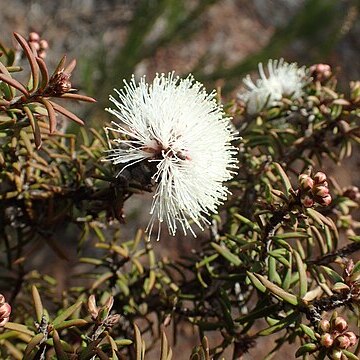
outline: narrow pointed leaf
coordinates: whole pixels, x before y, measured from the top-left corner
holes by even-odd
[[[34,116],[30,109],[26,106],[23,107],[25,108],[23,108],[29,120],[34,134],[34,138],[35,144],[38,150],[41,146],[42,141],[41,138],[41,134],[37,119]]]
[[[273,294],[285,301],[295,306],[299,304],[299,302],[298,298],[294,295],[287,292],[278,286],[274,284],[267,279],[263,276],[259,274],[254,274],[261,283]]]
[[[59,336],[58,332],[54,328],[53,332],[53,336],[54,346],[57,358],[57,359],[62,360],[69,360],[69,358],[62,347]]]
[[[21,92],[27,97],[29,96],[29,92],[28,91],[21,83],[14,79],[10,77],[3,74],[0,74],[0,80],[4,82],[13,87]]]
[[[29,62],[31,70],[32,76],[32,82],[33,82],[32,86],[29,90],[30,93],[36,90],[37,90],[39,82],[39,70],[35,56],[33,52],[27,42],[20,34],[15,32],[14,35],[17,40],[23,49],[26,56]]]
[[[49,100],[48,100],[54,109],[56,111],[62,114],[71,120],[81,125],[84,125],[84,122],[74,114],[60,105]]]
[[[41,299],[40,295],[35,285],[33,285],[32,288],[32,296],[33,298],[37,321],[40,323],[44,314],[44,310]]]
[[[216,251],[230,262],[236,266],[238,266],[242,263],[241,262],[240,258],[236,255],[230,252],[230,251],[228,248],[221,246],[216,243],[212,242],[211,245]]]
[[[49,75],[48,70],[46,64],[42,58],[38,57],[36,57],[36,60],[40,70],[41,76],[41,81],[39,89],[38,88],[39,92],[43,91],[45,89],[49,82]]]
[[[295,356],[295,357],[299,357],[309,353],[311,353],[315,352],[318,348],[316,344],[312,343],[308,343],[303,345],[296,351]]]
[[[28,344],[24,352],[24,360],[26,359],[30,359],[30,357],[29,357],[31,353],[35,348],[37,346],[41,344],[44,339],[44,334],[40,333],[38,334],[36,334]]]
[[[298,252],[294,250],[295,261],[296,261],[298,271],[299,275],[299,296],[302,298],[307,292],[308,288],[306,270],[306,266],[302,260]]]
[[[81,307],[82,303],[82,301],[78,301],[78,302],[74,304],[68,308],[55,318],[52,323],[55,327],[67,319],[77,310]]]

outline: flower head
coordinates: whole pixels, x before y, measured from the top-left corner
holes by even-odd
[[[189,231],[195,235],[191,225],[191,221],[201,228],[209,222],[206,216],[216,212],[218,206],[226,199],[228,191],[223,182],[232,178],[236,165],[236,150],[230,143],[235,137],[235,133],[228,118],[225,117],[221,106],[216,103],[215,92],[207,94],[202,84],[195,81],[191,75],[184,79],[174,76],[174,72],[167,75],[157,75],[151,84],[146,83],[144,76],[137,85],[134,78],[121,90],[117,92],[119,100],[111,96],[110,99],[117,109],[106,109],[119,119],[120,123],[112,122],[113,127],[108,129],[120,135],[114,141],[116,146],[110,149],[106,159],[114,164],[123,164],[127,167],[139,162],[146,161],[155,165],[152,179],[156,187],[150,212],[151,217],[147,230],[150,237],[155,223],[158,223],[158,240],[160,235],[161,223],[165,222],[171,235],[175,235],[179,224],[185,234]]]
[[[290,64],[281,59],[279,60],[269,60],[267,64],[267,73],[265,72],[262,62],[258,66],[260,78],[254,82],[249,75],[243,79],[246,89],[245,91],[239,94],[239,98],[245,102],[247,107],[247,112],[250,114],[254,114],[266,108],[274,106],[284,97],[299,98],[303,93],[303,88],[309,81],[308,73],[305,67],[299,68],[295,62]]]

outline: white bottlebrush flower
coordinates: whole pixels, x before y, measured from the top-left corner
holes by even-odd
[[[152,178],[156,187],[150,211],[151,217],[147,230],[149,237],[158,223],[158,240],[160,236],[161,223],[165,222],[171,235],[175,234],[179,224],[185,234],[189,231],[195,236],[191,223],[192,221],[202,229],[208,223],[207,214],[216,213],[218,205],[224,201],[229,193],[223,182],[231,178],[237,165],[236,150],[230,143],[236,136],[229,119],[225,117],[222,107],[218,105],[215,98],[216,93],[207,94],[202,84],[194,80],[192,76],[182,79],[171,73],[157,75],[151,84],[147,84],[144,76],[137,84],[134,78],[121,90],[117,92],[119,99],[109,96],[116,109],[106,109],[112,114],[116,116],[120,122],[112,122],[113,127],[107,129],[120,134],[114,141],[117,145],[110,150],[106,159],[114,164],[123,164],[127,167],[142,161],[152,162],[157,166]]]
[[[247,107],[247,112],[250,114],[254,114],[266,108],[274,106],[284,97],[298,98],[303,95],[303,88],[309,81],[309,76],[306,67],[298,67],[296,63],[287,63],[282,58],[279,60],[269,60],[267,64],[267,73],[265,72],[262,62],[258,66],[260,78],[254,82],[248,74],[243,80],[244,85],[245,83],[246,90],[239,94],[239,98],[245,102]]]

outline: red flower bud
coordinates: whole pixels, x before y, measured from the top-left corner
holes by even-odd
[[[350,341],[349,337],[345,336],[346,335],[341,335],[336,338],[336,342],[339,348],[343,349],[347,349],[350,345]]]
[[[317,172],[314,176],[314,180],[316,184],[323,184],[327,179],[327,175],[322,172]]]
[[[314,205],[314,201],[310,196],[306,195],[305,196],[301,198],[301,203],[307,208],[309,208],[313,206]]]
[[[341,317],[336,317],[333,321],[333,326],[334,330],[335,330],[341,333],[347,329],[348,327],[348,325],[345,319]]]
[[[318,202],[320,205],[325,206],[329,206],[331,204],[332,200],[332,198],[330,194],[328,194],[328,195],[324,197],[319,199]]]
[[[298,179],[299,185],[302,191],[303,190],[309,190],[313,187],[314,183],[314,181],[310,176],[305,174],[301,174]]]
[[[344,336],[348,337],[350,342],[350,347],[356,345],[357,341],[357,337],[353,332],[349,331],[344,334]]]
[[[3,318],[0,322],[0,327],[2,327],[9,321],[9,317],[5,317],[7,318]]]
[[[40,40],[39,44],[41,49],[44,50],[48,49],[49,46],[47,41],[43,39],[44,40]]]
[[[329,196],[329,191],[328,187],[327,187],[323,185],[317,185],[319,186],[315,186],[313,190],[313,194],[317,196],[322,197],[322,198],[327,196],[328,194]]]
[[[29,35],[29,41],[32,42],[37,42],[41,39],[40,38],[39,34],[35,32],[31,32]]]
[[[330,333],[326,333],[322,335],[320,341],[321,345],[327,348],[331,347],[333,343],[334,340],[333,339]]]
[[[324,332],[328,332],[330,329],[330,322],[328,320],[324,319],[320,321],[319,325],[320,329]]]
[[[314,64],[309,68],[311,76],[313,77],[315,81],[319,81],[322,82],[330,78],[332,74],[331,67],[327,64]]]
[[[96,305],[96,300],[94,295],[90,295],[88,299],[88,303],[87,304],[89,312],[94,320],[95,319],[96,319],[98,315],[99,311],[98,307]]]
[[[0,306],[0,319],[9,317],[11,313],[11,307],[8,303],[4,303],[4,304]]]

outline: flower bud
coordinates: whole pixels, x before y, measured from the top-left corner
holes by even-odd
[[[322,335],[320,341],[321,345],[327,348],[331,347],[333,343],[334,340],[333,339],[330,333],[326,333]]]
[[[306,195],[305,196],[301,198],[301,203],[307,208],[309,208],[313,206],[314,205],[314,201],[310,196]]]
[[[309,190],[313,187],[314,183],[314,181],[309,175],[305,174],[301,174],[298,179],[299,184],[301,188],[301,190]]]
[[[343,195],[349,198],[354,201],[359,201],[360,199],[360,192],[358,187],[354,186],[350,186],[350,187],[345,188],[343,192]]]
[[[88,309],[90,313],[92,318],[95,319],[98,317],[99,310],[97,306],[96,305],[96,300],[94,295],[90,295],[88,299]]]
[[[329,206],[331,204],[332,200],[332,198],[330,194],[327,195],[317,200],[318,203],[323,206]]]
[[[346,335],[341,335],[336,338],[336,342],[339,348],[343,349],[347,349],[350,345],[350,341],[349,337],[345,336]]]
[[[350,345],[349,345],[350,347],[356,345],[357,341],[357,337],[353,332],[349,331],[344,334],[344,336],[348,337],[349,341],[350,341]]]
[[[9,317],[5,317],[7,318],[3,318],[0,322],[0,327],[2,327],[9,321]]]
[[[321,320],[319,324],[319,328],[324,332],[328,332],[330,329],[330,322],[328,320],[324,319],[322,320]]]
[[[334,349],[330,355],[330,358],[334,360],[341,360],[342,356],[342,351],[338,349]]]
[[[120,321],[121,316],[118,314],[114,314],[107,317],[104,322],[104,325],[108,327],[112,327]]]
[[[40,49],[43,50],[47,50],[49,46],[47,41],[43,39],[39,41]]]
[[[314,176],[314,180],[316,184],[323,184],[327,179],[327,175],[322,172],[317,172]]]
[[[327,64],[314,64],[309,68],[311,76],[312,76],[315,81],[319,81],[322,82],[330,78],[332,74],[331,67]]]
[[[0,295],[0,327],[4,326],[9,320],[9,317],[11,313],[11,306],[5,301],[5,297],[1,294]]]
[[[345,319],[339,316],[340,317],[336,317],[333,321],[333,326],[334,330],[335,330],[341,333],[347,329],[348,327],[348,325]]]
[[[31,32],[29,35],[29,41],[32,42],[39,42],[40,38],[39,34],[36,32]]]
[[[8,303],[4,303],[4,304],[0,306],[0,319],[2,318],[6,318],[10,316],[11,312],[11,307]]]
[[[40,46],[38,42],[30,42],[32,48],[36,50],[37,51],[41,50],[40,49]]]
[[[318,185],[320,186],[315,186],[313,190],[313,194],[322,198],[327,196],[328,194],[329,196],[329,191],[328,187],[323,185]]]
[[[107,300],[104,306],[105,309],[109,312],[110,312],[113,306],[114,300],[113,296],[110,296]]]

